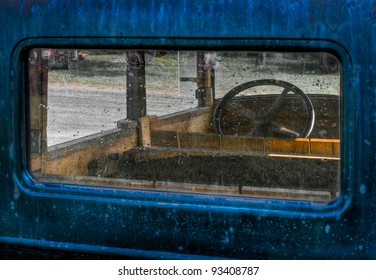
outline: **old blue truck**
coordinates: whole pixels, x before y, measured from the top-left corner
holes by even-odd
[[[376,198],[373,194],[375,186],[375,49],[376,3],[370,0],[274,1],[249,0],[233,1],[196,0],[176,1],[159,0],[131,1],[65,1],[0,1],[0,78],[0,257],[13,259],[78,258],[204,259],[211,258],[261,259],[374,259],[376,255]],[[86,58],[69,60],[69,67],[52,67],[44,54],[52,51]]]

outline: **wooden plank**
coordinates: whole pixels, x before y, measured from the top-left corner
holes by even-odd
[[[108,130],[83,137],[48,147],[48,155],[47,160],[51,160],[74,154],[81,151],[87,151],[91,149],[99,148],[100,151],[103,147],[110,146],[117,149],[122,150],[128,150],[136,147],[137,143],[137,132],[135,128],[130,130],[116,129]]]
[[[199,184],[187,183],[173,182],[159,181],[155,181],[155,189],[158,190],[180,192],[203,193],[233,195],[239,195],[239,187],[235,186],[223,186],[217,185]]]
[[[243,136],[222,135],[221,137],[222,145],[222,149],[231,150],[248,151],[252,151],[263,152],[264,150],[264,140],[263,138],[259,138]]]
[[[241,152],[251,152],[271,154],[301,155],[306,156],[311,156],[340,157],[340,140],[336,139],[306,139],[302,138],[294,139],[277,139],[259,138],[244,136],[221,135],[205,133],[179,132],[173,131],[152,131],[151,138],[152,145],[155,146],[171,148],[208,149],[212,149],[231,150]]]
[[[254,187],[246,186],[242,188],[242,195],[250,197],[269,198],[273,198],[282,199],[280,198],[291,200],[301,200],[322,203],[327,203],[333,200],[329,191],[311,190],[291,189],[281,188],[259,187]]]
[[[306,139],[302,138],[294,139],[279,139],[257,138],[245,136],[219,135],[215,134],[167,131],[152,131],[152,145],[155,146],[171,148],[208,149],[212,149],[231,150],[241,152],[251,152],[271,154],[301,155],[304,156],[317,156],[334,157],[338,158],[340,155],[340,140],[336,139]]]
[[[197,64],[197,87],[200,88],[210,88],[212,87],[211,74],[211,66],[210,61],[209,61],[204,57],[209,55],[203,52],[197,52],[197,58],[196,56]]]
[[[340,155],[340,140],[336,139],[310,139],[310,151],[312,155],[317,155],[334,156],[339,157]]]
[[[150,120],[148,116],[146,116],[139,119],[140,127],[141,145],[144,147],[150,147],[151,145],[150,126]]]
[[[56,145],[51,148],[46,159],[42,164],[42,172],[48,174],[59,174],[73,177],[78,176],[87,176],[89,173],[89,163],[95,161],[96,161],[96,169],[102,173],[106,170],[108,170],[108,156],[111,154],[122,154],[124,151],[132,149],[136,147],[137,139],[137,133],[130,134],[126,131],[119,129],[115,129],[110,133],[102,133],[102,135],[97,137],[91,136],[84,137],[81,139],[76,139],[67,143]]]
[[[146,92],[145,69],[145,61],[144,52],[140,51],[128,51],[127,54],[127,76],[126,74],[127,84],[126,96],[127,102],[127,119],[136,120],[146,115]]]
[[[181,132],[179,133],[178,134],[178,138],[180,145],[181,148],[187,148],[208,149],[206,148],[215,149],[221,149],[221,142],[220,135],[216,134],[200,133],[195,133]]]
[[[37,171],[35,170],[40,170],[42,167],[42,159],[40,155],[32,155],[30,164],[30,168],[32,172]]]
[[[268,153],[274,153],[295,154],[309,154],[309,139],[302,138],[292,139],[294,140],[286,139],[270,139],[266,138],[265,141],[265,152]]]
[[[110,178],[97,177],[89,176],[78,176],[74,178],[76,183],[95,185],[105,188],[108,187],[115,188],[128,189],[126,188],[137,189],[155,189],[154,182],[145,180],[122,179]]]
[[[31,143],[29,143],[33,149],[31,149],[31,153],[40,157],[41,162],[35,160],[31,160],[30,165],[31,170],[43,169],[43,163],[45,160],[47,152],[47,115],[48,83],[48,70],[45,66],[42,59],[42,50],[37,51],[37,62],[33,65],[29,65],[29,110],[30,108],[29,117],[30,132]],[[32,130],[37,137],[38,138],[33,138]],[[35,167],[34,164],[38,164]]]
[[[157,131],[152,130],[151,133],[151,145],[153,146],[157,146],[171,148],[175,148],[179,147],[178,145],[177,136],[177,132],[175,131]]]
[[[200,108],[191,109],[181,112],[165,115],[167,116],[160,117],[155,121],[151,122],[151,129],[154,130],[176,131],[203,132],[209,132],[211,128],[212,115],[213,109],[211,108],[206,107]]]

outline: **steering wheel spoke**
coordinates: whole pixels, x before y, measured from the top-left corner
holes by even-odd
[[[274,122],[271,122],[271,129],[275,132],[281,135],[288,136],[286,137],[293,138],[297,138],[301,135],[299,133],[289,129],[285,127]]]
[[[249,119],[253,121],[255,121],[256,117],[255,113],[254,113],[237,102],[233,100],[231,100],[226,104],[229,106],[239,112],[243,115]]]
[[[288,93],[289,91],[290,93],[290,89],[286,88],[282,91],[282,92],[277,98],[270,108],[268,110],[268,114],[272,115],[279,109],[280,109],[282,103]]]

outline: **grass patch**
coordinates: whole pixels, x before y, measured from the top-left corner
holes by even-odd
[[[99,87],[126,88],[127,60],[126,52],[122,51],[114,51],[110,53],[97,53],[91,52],[86,55],[84,60],[72,61],[70,65],[70,69],[49,69],[49,82],[53,83],[72,84],[79,84],[84,86]],[[178,63],[176,54],[169,54],[165,57],[157,58],[152,57],[146,54],[145,56],[146,62],[146,78],[147,88],[151,90],[177,91],[178,87]]]

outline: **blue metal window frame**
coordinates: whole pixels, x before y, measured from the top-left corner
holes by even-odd
[[[280,215],[337,216],[349,205],[352,195],[352,179],[351,170],[345,170],[343,166],[351,166],[349,162],[353,155],[347,154],[353,150],[346,148],[352,137],[349,128],[351,124],[352,92],[349,82],[352,70],[351,59],[347,51],[341,46],[333,42],[320,40],[276,40],[228,39],[223,38],[209,39],[147,38],[97,38],[93,39],[81,38],[32,38],[23,41],[15,48],[12,69],[23,69],[27,61],[25,53],[34,47],[53,48],[66,48],[79,47],[85,49],[100,49],[104,48],[127,49],[136,49],[141,47],[145,49],[170,49],[174,50],[183,49],[187,50],[193,49],[227,50],[272,51],[318,52],[323,51],[334,53],[342,63],[342,85],[343,91],[341,95],[341,130],[348,133],[342,133],[341,140],[341,162],[346,162],[341,166],[341,189],[339,198],[328,204],[322,204],[300,201],[290,201],[279,199],[263,199],[230,197],[215,195],[211,196],[205,195],[174,192],[161,192],[145,190],[113,190],[96,186],[92,186],[84,189],[73,184],[55,183],[36,183],[25,168],[26,151],[21,149],[19,157],[20,161],[18,180],[20,189],[32,196],[40,196],[58,198],[92,200],[105,203],[123,203],[127,205],[140,205],[158,207],[196,209],[211,209],[217,211],[243,212],[243,213]],[[26,109],[27,103],[27,88],[20,83],[23,73],[19,72],[15,77],[14,84],[22,87],[15,87],[14,97],[17,92],[24,92],[19,101],[14,104],[24,104],[24,109],[17,114],[27,123]],[[23,143],[23,147],[26,147],[26,129],[24,125],[20,137],[14,143]]]

